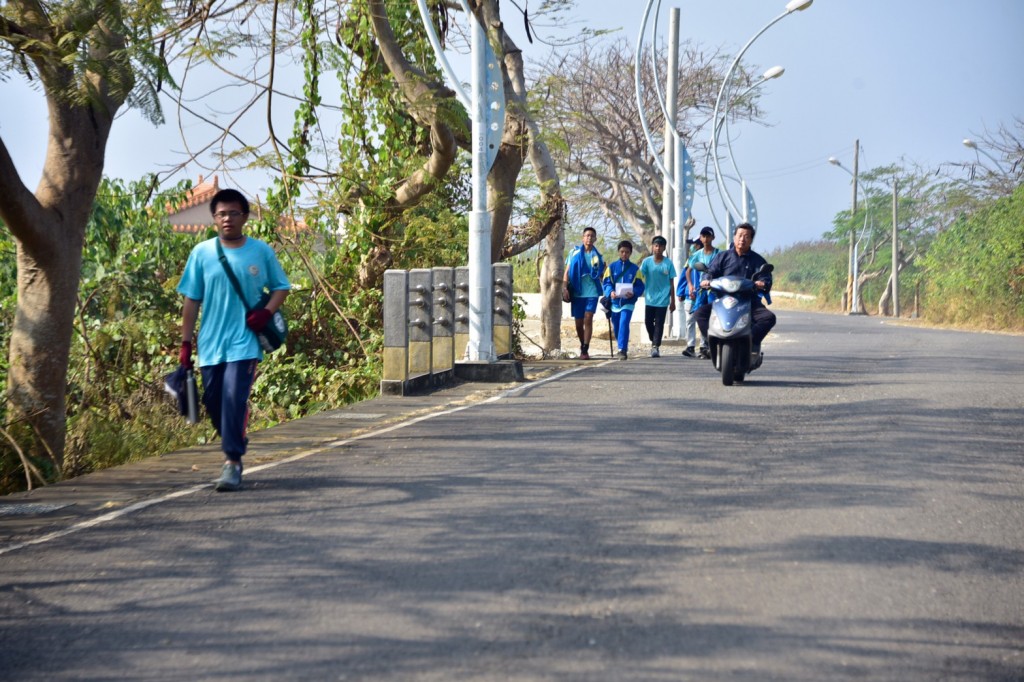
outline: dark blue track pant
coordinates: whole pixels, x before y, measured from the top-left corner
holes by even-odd
[[[230,362],[200,368],[203,381],[203,403],[222,442],[222,450],[228,460],[239,462],[246,451],[247,443],[247,427],[249,415],[249,407],[248,403],[258,363],[256,359]]]
[[[611,319],[613,324],[613,328],[616,338],[618,350],[626,352],[628,348],[630,333],[630,323],[633,312],[633,309],[623,309],[616,312],[612,312]]]

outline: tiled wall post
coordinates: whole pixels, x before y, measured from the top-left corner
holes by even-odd
[[[469,337],[469,267],[457,267],[455,271],[455,317],[454,340],[454,357],[458,360],[465,360]]]
[[[432,270],[433,313],[432,342],[432,360],[431,371],[433,384],[440,385],[450,382],[454,376],[454,320],[455,314],[454,297],[455,270],[449,267],[439,267]]]
[[[513,297],[512,277],[513,273],[513,265],[506,263],[492,264],[494,298],[492,307],[494,316],[493,323],[493,341],[496,355],[498,359],[507,359],[513,357],[512,347]]]
[[[381,393],[402,395],[408,375],[408,326],[407,317],[409,293],[408,274],[405,270],[387,270],[384,275],[384,342],[383,373],[381,383]]]
[[[408,380],[414,381],[422,377],[429,377],[431,370],[432,336],[433,325],[432,284],[432,274],[430,269],[414,269],[409,271],[409,303],[408,307],[409,351],[409,359]]]

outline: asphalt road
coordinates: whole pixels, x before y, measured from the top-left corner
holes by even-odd
[[[7,680],[901,680],[1022,680],[1024,671],[1024,339],[1018,336],[928,330],[857,318],[782,311],[777,332],[765,342],[766,363],[741,386],[723,387],[708,362],[673,356],[602,363],[358,440],[251,474],[242,493],[221,495],[204,488],[75,533],[0,554],[0,678]]]

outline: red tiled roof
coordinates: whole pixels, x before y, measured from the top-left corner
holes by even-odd
[[[218,176],[214,175],[210,181],[204,181],[204,177],[200,174],[197,184],[190,189],[183,203],[177,206],[167,205],[167,211],[170,216],[187,209],[210,201],[219,189],[219,181]]]
[[[184,225],[172,224],[171,227],[173,232],[178,233],[187,233],[196,234],[211,228],[213,225]]]
[[[206,182],[200,174],[197,184],[191,189],[182,203],[176,207],[168,204],[166,208],[173,232],[196,234],[215,226],[211,215],[209,223],[199,224],[178,224],[174,222],[175,215],[195,206],[208,203],[219,190],[218,176],[213,176],[212,180]],[[297,221],[282,215],[278,220],[278,226],[281,231],[294,233],[308,231],[308,226],[301,220]],[[262,208],[258,203],[254,203],[253,212],[257,218],[261,215]]]

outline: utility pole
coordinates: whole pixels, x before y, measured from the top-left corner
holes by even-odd
[[[859,138],[855,142],[852,173],[853,181],[851,227],[848,259],[847,314],[855,314],[858,310],[858,305],[854,298],[854,293],[856,289],[854,282],[856,267],[855,259],[857,256],[855,252],[855,243],[856,231],[855,224],[858,205],[858,177],[859,155]]]
[[[898,181],[894,176],[893,183],[892,226],[892,265],[891,288],[893,317],[897,318],[900,316],[899,301],[898,268],[899,263],[898,224],[897,220],[898,206]]]

